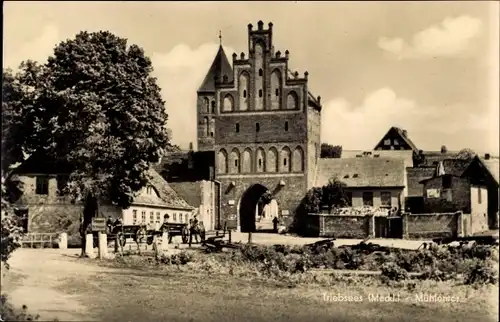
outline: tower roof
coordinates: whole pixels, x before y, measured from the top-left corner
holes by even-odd
[[[222,80],[223,76],[227,76],[227,79],[230,83],[233,79],[233,71],[231,66],[222,46],[221,44],[210,68],[207,73],[198,91],[199,92],[208,92],[215,91],[215,78]]]

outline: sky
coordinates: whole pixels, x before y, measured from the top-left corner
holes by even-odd
[[[301,73],[309,71],[309,87],[314,96],[320,96],[323,105],[321,138],[322,142],[343,146],[345,150],[372,149],[392,125],[407,129],[409,136],[421,150],[438,150],[444,144],[450,151],[471,148],[480,153],[499,154],[499,3],[495,1],[483,2],[374,2],[249,2],[49,2],[6,2],[4,6],[4,29],[3,66],[15,69],[21,61],[31,59],[44,62],[58,43],[74,36],[82,30],[91,31],[107,30],[143,48],[152,61],[169,117],[168,126],[172,132],[172,142],[186,149],[192,141],[196,148],[196,93],[219,47],[219,29],[222,34],[222,43],[230,62],[232,53],[248,52],[247,25],[273,22],[273,39],[275,50],[290,51],[289,67]]]

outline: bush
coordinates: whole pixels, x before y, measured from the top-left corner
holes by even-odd
[[[170,265],[184,265],[193,261],[193,255],[185,251],[181,251],[180,253],[169,255],[163,255],[159,257],[158,261],[165,264]]]
[[[26,305],[23,305],[21,309],[16,308],[7,301],[7,295],[0,295],[0,316],[3,321],[38,321],[40,317],[39,315],[33,315],[29,313]],[[57,321],[56,319],[52,321]]]
[[[498,279],[498,273],[491,262],[491,261],[476,259],[470,262],[464,273],[464,283],[468,285],[487,284],[495,284]]]
[[[397,282],[409,279],[409,275],[407,271],[399,266],[395,263],[385,263],[381,268],[382,273],[381,275],[383,280],[388,280]]]

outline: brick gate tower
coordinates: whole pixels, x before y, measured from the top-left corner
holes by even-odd
[[[221,183],[220,205],[221,211],[220,225],[227,221],[228,228],[236,228],[242,231],[254,231],[261,220],[269,222],[273,218],[261,218],[256,221],[259,215],[258,205],[262,195],[272,196],[277,215],[286,223],[290,222],[295,211],[308,189],[312,187],[316,166],[320,151],[320,114],[321,110],[320,97],[315,97],[308,91],[308,73],[304,72],[302,77],[288,69],[289,52],[275,51],[272,40],[273,24],[269,23],[266,30],[260,20],[255,31],[250,23],[248,29],[248,58],[243,52],[239,57],[235,52],[232,56],[232,68],[221,44],[214,60],[197,94],[198,138],[198,151],[215,151],[215,179]]]

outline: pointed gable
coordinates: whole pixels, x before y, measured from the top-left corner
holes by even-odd
[[[396,127],[391,127],[389,130],[379,142],[375,147],[374,150],[411,150],[416,151],[418,150],[415,144],[410,140],[406,131],[400,128]]]
[[[222,81],[223,76],[227,76],[228,82],[231,82],[233,79],[233,71],[231,66],[226,55],[222,46],[220,46],[212,64],[203,81],[202,84],[198,90],[198,92],[215,92],[215,78]]]

